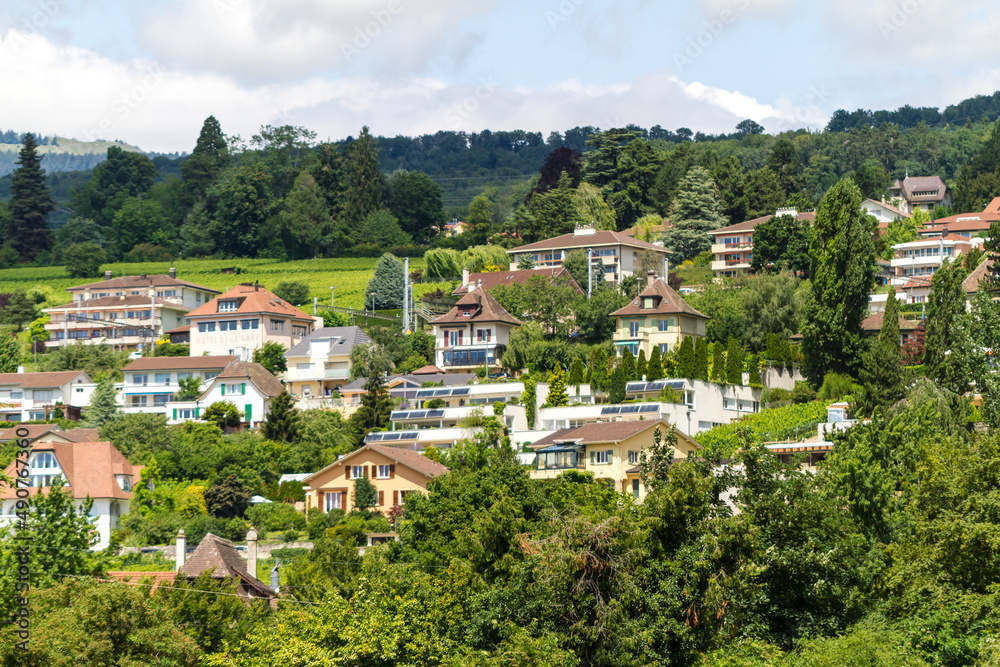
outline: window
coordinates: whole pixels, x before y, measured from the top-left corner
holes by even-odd
[[[213,332],[215,331],[216,323],[214,322],[200,322],[198,325],[198,329],[199,333]]]
[[[477,331],[477,342],[491,342],[492,329],[481,329]]]
[[[235,312],[238,308],[238,300],[220,300],[218,307],[218,312]]]
[[[628,322],[629,335],[633,337],[638,336],[641,322],[640,320],[632,320]]]
[[[52,401],[54,397],[54,390],[33,390],[33,397],[34,401],[39,402],[45,402]]]
[[[304,326],[292,325],[292,332],[294,336],[298,336],[303,337],[307,335],[307,328]]]
[[[285,323],[283,320],[279,320],[271,319],[270,322],[270,327],[271,331],[279,332],[283,332]]]
[[[652,309],[654,306],[654,301],[653,297],[643,297],[643,309]]]
[[[241,320],[241,328],[244,330],[257,330],[259,327],[259,320]]]
[[[190,408],[180,409],[176,410],[176,419],[196,419],[195,410]]]
[[[166,403],[171,399],[171,395],[167,394],[161,394],[156,396],[155,394],[153,403],[154,407],[165,407]]]
[[[658,345],[661,355],[661,356],[668,353],[670,350],[670,345],[667,343],[661,343]]]
[[[325,511],[328,512],[335,509],[343,509],[342,500],[343,492],[327,492],[325,495]]]
[[[131,403],[129,403],[129,407],[147,407],[147,396],[144,395],[140,396],[131,396]]]
[[[231,383],[229,384],[224,384],[222,393],[225,395],[234,394],[245,394],[245,383]]]
[[[632,479],[632,493],[635,498],[640,498],[640,479]]]
[[[196,302],[200,303],[201,302],[201,298],[202,296],[200,292],[195,292],[195,298]]]
[[[618,352],[619,356],[623,356],[626,349],[630,351],[634,357],[638,355],[639,348],[638,344],[627,344],[619,346]]]
[[[49,452],[41,452],[36,455],[33,462],[29,465],[31,469],[49,469],[58,468],[58,463],[53,453]]]
[[[360,478],[365,476],[364,471],[364,466],[351,466],[351,478],[353,479]]]
[[[671,330],[675,327],[675,322],[674,318],[667,318],[658,320],[658,331],[663,332],[667,332]]]
[[[43,411],[30,411],[29,414],[29,421],[45,421],[46,417],[46,413]]]
[[[162,298],[165,297],[173,297],[177,296],[176,290],[163,290],[157,292],[157,296]]]
[[[179,372],[177,375],[178,383],[179,381],[189,379],[194,376],[193,373],[187,372]]]
[[[388,465],[379,465],[377,469],[377,479],[387,479],[391,477],[391,470],[392,466]]]
[[[296,365],[296,369],[302,371],[307,371],[311,369],[312,365],[311,363],[297,363]]]
[[[606,465],[611,463],[613,454],[611,450],[602,450],[600,451],[591,451],[590,453],[591,465]]]
[[[138,386],[143,386],[147,384],[148,380],[148,375],[144,374],[132,374],[132,384]]]
[[[398,492],[399,504],[403,504],[405,501],[405,497],[410,494],[414,492],[413,490],[402,490]]]
[[[628,452],[628,463],[631,465],[638,465],[640,462],[640,456],[638,451],[630,450]]]
[[[165,385],[170,383],[171,377],[171,373],[156,373],[154,376],[155,380],[155,384],[160,385]]]
[[[206,372],[204,377],[206,382],[211,380],[218,376],[219,372]]]
[[[147,319],[151,317],[151,310],[138,310],[136,311],[126,311],[126,317],[132,319]]]
[[[219,322],[219,331],[234,331],[238,330],[238,321],[235,320],[231,321],[223,321]]]
[[[462,331],[451,331],[446,333],[450,346],[460,346],[462,343]]]

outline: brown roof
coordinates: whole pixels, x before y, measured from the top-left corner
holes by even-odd
[[[541,439],[530,445],[534,450],[560,442],[575,442],[583,445],[619,442],[653,427],[669,425],[664,419],[652,420],[621,421],[611,422],[597,422],[574,428],[559,430]],[[677,430],[679,437],[684,434]],[[684,435],[685,440],[691,439]]]
[[[523,284],[532,277],[537,276],[553,279],[560,278],[568,280],[568,284],[580,294],[584,293],[582,289],[565,267],[556,267],[521,270],[513,270],[483,273],[474,273],[470,274],[468,283],[458,286],[453,292],[454,296],[467,293],[471,287],[479,285],[488,292],[500,285]]]
[[[194,578],[209,570],[213,579],[233,578],[242,580],[262,592],[272,597],[276,593],[269,587],[247,572],[247,564],[237,551],[232,542],[208,532],[191,555],[187,557],[184,565],[179,569],[178,574],[190,578]]]
[[[97,442],[99,439],[99,429],[85,428],[77,428],[59,432],[58,435],[72,442],[86,442],[84,441]]]
[[[134,360],[122,370],[126,372],[137,371],[172,370],[203,369],[223,369],[233,362],[238,360],[237,356],[225,355],[220,356],[170,357],[144,357]]]
[[[881,331],[883,325],[884,315],[883,311],[866,317],[861,323],[861,327],[863,331],[871,333]],[[900,331],[914,331],[917,327],[919,323],[898,316],[898,326]]]
[[[521,321],[509,314],[489,292],[485,290],[476,289],[460,298],[455,307],[448,313],[432,321],[431,325],[471,322],[501,322],[517,326],[522,325]],[[467,316],[463,313],[471,313]]]
[[[172,571],[162,571],[158,572],[148,571],[107,571],[106,575],[114,579],[131,586],[137,586],[148,587],[150,592],[155,591],[159,586],[164,585],[170,586],[174,583],[176,576],[176,572]]]
[[[82,291],[88,289],[136,289],[156,287],[184,286],[218,294],[219,291],[200,285],[176,279],[164,274],[141,276],[127,276],[71,287],[67,291]]]
[[[660,314],[683,314],[698,318],[709,319],[708,316],[693,308],[674,290],[663,279],[657,279],[626,306],[612,313],[614,317],[639,315]],[[654,297],[655,307],[651,309],[641,308],[643,297]]]
[[[251,285],[238,285],[205,304],[188,313],[187,317],[191,318],[213,316],[234,316],[264,313],[274,314],[314,322],[313,318],[262,287]],[[238,306],[235,311],[219,312],[218,305],[220,301],[238,299]]]
[[[889,203],[868,198],[864,200],[873,203],[889,211],[898,215],[903,218],[911,218],[912,216]],[[888,223],[879,223],[883,225]]]
[[[13,385],[25,388],[59,388],[80,378],[84,382],[89,383],[90,379],[84,371],[65,371],[61,372],[40,372],[18,373],[6,373],[0,374],[0,385]]]
[[[411,372],[410,375],[423,375],[442,374],[446,372],[442,369],[436,366],[432,365],[426,365]]]
[[[731,225],[708,232],[709,234],[714,235],[736,232],[748,231],[753,230],[756,226],[773,218],[776,215],[766,215],[760,217]],[[816,212],[803,212],[796,215],[796,219],[800,221],[806,221],[812,224],[815,220]]]
[[[189,325],[184,325],[170,330],[165,333],[169,334],[180,333],[190,332],[192,326],[188,324]]]
[[[237,360],[227,365],[217,377],[219,379],[238,379],[247,378],[263,393],[270,397],[275,397],[283,391],[283,387],[280,381],[264,367],[257,363]]]
[[[973,294],[978,292],[980,281],[987,276],[992,266],[993,262],[988,256],[984,256],[978,265],[962,283],[962,287],[967,294]]]
[[[556,249],[580,249],[589,247],[615,245],[623,245],[636,248],[649,249],[669,255],[670,251],[661,246],[658,246],[638,240],[624,232],[610,231],[597,231],[592,234],[577,234],[571,233],[506,250],[510,254],[518,254],[528,251]]]
[[[934,201],[943,199],[947,190],[947,186],[939,176],[927,176],[923,177],[906,177],[905,179],[896,181],[891,188],[893,190],[898,190],[907,201],[915,202]],[[934,195],[929,195],[914,196],[913,192],[923,192],[926,191],[935,191]]]
[[[986,213],[974,213],[970,214],[961,214],[933,221],[917,232],[921,234],[941,233],[945,227],[951,232],[976,232],[989,230],[991,223],[1000,219],[1000,215],[994,214],[988,217]]]
[[[74,498],[81,499],[87,496],[94,498],[112,498],[129,500],[132,496],[131,492],[123,490],[115,478],[116,474],[132,476],[134,482],[138,482],[138,467],[133,465],[109,442],[84,442],[67,443],[49,442],[36,444],[32,451],[37,452],[49,451],[53,452],[68,481]],[[9,499],[15,496],[14,489],[4,485],[0,498]],[[9,476],[14,472],[15,460],[5,471]],[[40,487],[30,487],[28,490],[31,495],[38,493]]]
[[[188,307],[178,302],[156,297],[137,295],[126,295],[122,296],[111,296],[75,301],[47,308],[44,311],[70,311],[78,309],[91,308],[138,307],[144,306],[149,307],[151,303],[161,308],[166,308],[179,311],[189,311]]]
[[[448,468],[416,451],[374,444],[365,444],[364,446],[344,456],[332,464],[325,467],[303,480],[303,484],[308,484],[313,479],[319,475],[338,466],[343,465],[350,459],[361,454],[367,450],[376,452],[396,461],[396,462],[428,477],[435,477],[449,472]]]
[[[0,441],[5,443],[15,439],[26,438],[30,441],[34,441],[51,432],[58,432],[61,436],[65,437],[65,435],[57,424],[26,424],[13,428],[0,430]],[[18,435],[17,431],[26,429],[27,433],[23,435]]]

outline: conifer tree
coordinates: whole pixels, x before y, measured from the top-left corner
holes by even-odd
[[[684,378],[693,379],[695,374],[695,362],[692,338],[689,335],[683,338],[676,355],[677,359],[676,376]]]
[[[86,423],[92,427],[99,428],[109,421],[118,418],[121,414],[117,401],[117,392],[113,379],[109,376],[99,383],[95,389],[85,416]]]
[[[729,384],[742,385],[743,359],[743,352],[735,338],[729,338],[726,357],[726,379]]]
[[[720,341],[715,341],[713,348],[712,375],[712,381],[719,383],[725,383],[726,379],[725,356],[725,345]]]
[[[635,375],[637,380],[643,380],[647,372],[647,361],[645,351],[645,349],[640,349],[635,367]]]
[[[584,367],[583,363],[579,358],[575,358],[570,367],[568,382],[571,385],[578,386],[584,382]]]
[[[671,227],[664,233],[664,245],[673,252],[677,262],[689,259],[709,249],[711,245],[711,238],[708,232],[725,225],[716,185],[709,172],[704,167],[696,166],[690,169],[681,181],[670,212]]]
[[[759,387],[763,386],[758,359],[755,354],[750,354],[747,360],[748,369],[749,371],[748,384],[752,387]]]
[[[960,368],[960,355],[950,353],[957,339],[957,331],[965,314],[964,293],[962,289],[963,274],[959,265],[955,262],[948,262],[934,273],[927,309],[927,326],[925,348],[925,358],[926,374],[940,385],[958,393],[964,393],[967,383]]]
[[[365,291],[365,309],[372,308],[373,302],[376,309],[397,309],[402,307],[405,281],[403,262],[390,253],[385,253],[379,260]]]
[[[635,361],[630,349],[626,347],[623,352],[621,362],[626,381],[632,381],[636,379]]]
[[[606,392],[607,388],[608,368],[608,357],[606,349],[602,346],[598,346],[594,351],[592,358],[591,383],[592,391],[597,392]]]
[[[529,376],[523,380],[525,389],[523,390],[520,401],[525,407],[527,423],[529,428],[534,428],[537,408],[536,403],[536,381]]]
[[[369,127],[365,126],[356,140],[350,145],[345,163],[345,174],[346,186],[344,196],[344,216],[350,228],[355,229],[368,216],[381,208],[384,185],[378,162],[378,143],[369,131]]]
[[[649,362],[647,367],[646,376],[647,381],[650,382],[661,379],[663,376],[663,369],[661,363],[661,356],[658,344],[657,346],[653,346]]]
[[[384,375],[380,371],[369,374],[364,385],[365,393],[361,396],[359,409],[349,419],[354,448],[362,446],[366,435],[374,428],[384,428],[389,422],[392,406],[391,398],[386,388]]]
[[[708,341],[703,337],[698,337],[695,342],[694,358],[693,379],[707,381],[708,379]]]
[[[272,400],[266,421],[261,427],[261,434],[268,440],[279,442],[293,443],[298,437],[299,431],[299,411],[294,407],[292,398],[286,388],[276,397]]]
[[[32,261],[41,253],[49,250],[53,242],[53,236],[46,222],[46,216],[56,207],[48,185],[44,170],[40,167],[42,158],[37,154],[37,144],[32,133],[27,133],[24,138],[17,163],[19,167],[13,171],[10,188],[11,198],[8,207],[6,240],[17,253],[21,261]]]
[[[904,390],[901,365],[902,359],[898,321],[898,304],[894,289],[890,289],[883,318],[882,328],[877,338],[871,342],[870,348],[864,355],[859,378],[862,385],[862,391],[858,399],[859,412],[864,415],[871,415],[877,407],[891,405],[901,398]]]
[[[551,407],[562,407],[568,405],[568,398],[566,392],[566,386],[564,373],[561,364],[557,362],[555,367],[549,377],[549,390],[547,402]]]
[[[230,162],[231,158],[226,140],[219,123],[214,116],[209,116],[204,122],[195,147],[189,157],[181,162],[180,170],[183,181],[183,203],[188,209],[198,200],[204,198],[208,189],[212,186],[220,174]]]
[[[609,392],[609,399],[611,403],[620,403],[624,401],[626,393],[626,381],[622,365],[618,364],[612,373]]]

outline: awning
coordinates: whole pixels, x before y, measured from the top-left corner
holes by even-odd
[[[568,443],[557,443],[537,450],[536,453],[560,452],[563,451],[578,451],[584,448],[584,444]]]
[[[614,341],[614,345],[617,346],[632,345],[636,345],[640,343],[640,340],[636,339],[637,340]]]
[[[172,396],[174,392],[170,391],[140,391],[136,392],[126,392],[126,396],[149,395],[161,395]]]

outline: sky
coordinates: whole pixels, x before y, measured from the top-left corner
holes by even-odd
[[[191,152],[205,117],[215,115],[225,133],[249,139],[262,125],[297,125],[316,131],[319,140],[345,138],[367,124],[377,136],[414,135],[445,130],[523,130],[547,133],[587,125],[608,128],[630,124],[717,133],[731,132],[738,121],[750,117],[772,132],[801,127],[822,128],[835,109],[894,109],[904,104],[941,107],[1000,89],[1000,54],[989,46],[1000,29],[1000,3],[983,0],[835,0],[89,0],[5,0],[0,11],[0,128],[88,139],[120,140],[157,152]]]

